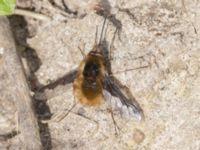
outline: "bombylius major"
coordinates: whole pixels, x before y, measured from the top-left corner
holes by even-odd
[[[68,74],[54,82],[42,88],[43,90],[47,88],[54,88],[56,85],[61,84],[73,83],[74,94],[77,99],[84,105],[93,106],[97,106],[104,102],[102,100],[109,101],[113,108],[118,110],[126,116],[135,116],[139,120],[144,118],[143,112],[141,108],[127,87],[122,85],[119,80],[116,79],[112,73],[111,68],[108,49],[107,50],[105,36],[103,39],[103,34],[106,21],[105,17],[102,28],[100,38],[97,44],[97,30],[96,33],[95,43],[93,48],[85,57],[81,62],[78,69],[72,71]]]

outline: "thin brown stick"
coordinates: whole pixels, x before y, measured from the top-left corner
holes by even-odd
[[[187,9],[185,5],[185,0],[181,0],[183,10],[186,14],[189,19],[192,26],[194,30],[195,34],[197,34],[197,30],[194,24],[189,16]]]
[[[0,17],[0,46],[3,50],[4,48],[4,53],[2,54],[3,60],[3,68],[8,75],[8,77],[11,82],[12,86],[12,90],[10,92],[10,96],[11,94],[17,109],[18,117],[18,122],[20,134],[19,138],[20,138],[22,149],[31,150],[40,150],[42,149],[42,145],[40,139],[39,130],[36,117],[35,117],[33,109],[32,101],[29,93],[30,93],[29,89],[22,65],[17,53],[14,40],[11,31],[9,23],[7,18],[5,17]]]
[[[20,15],[29,17],[44,21],[50,21],[51,19],[51,18],[45,15],[41,14],[35,12],[22,9],[18,8],[16,8],[14,14],[16,15]]]

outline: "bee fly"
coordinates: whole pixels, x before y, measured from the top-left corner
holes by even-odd
[[[75,96],[79,99],[82,104],[93,106],[93,105],[97,105],[101,104],[103,97],[103,84],[105,71],[103,55],[98,47],[94,47],[98,49],[93,49],[80,64],[79,68],[78,69],[77,75],[73,85],[74,87],[74,92]]]
[[[103,99],[103,89],[104,83],[103,85],[104,79],[104,77],[106,73],[105,66],[105,58],[103,54],[101,42],[98,43],[100,44],[96,44],[97,34],[97,30],[96,33],[95,44],[93,48],[79,65],[77,74],[73,84],[74,90],[74,95],[78,98],[81,103],[87,105],[92,106],[96,106],[101,104]],[[103,29],[105,24],[105,20],[102,28]]]
[[[93,48],[85,57],[81,62],[78,69],[72,71],[66,75],[52,83],[49,84],[41,88],[40,91],[44,91],[47,87],[51,89],[54,88],[59,84],[64,84],[73,83],[74,95],[82,104],[90,106],[97,106],[103,103],[104,99],[110,103],[113,109],[119,110],[123,115],[128,116],[133,116],[140,120],[144,118],[143,112],[141,108],[127,87],[122,85],[113,75],[111,71],[110,59],[109,58],[109,53],[106,47],[105,36],[102,41],[103,34],[106,18],[105,19],[102,28],[100,38],[97,44],[97,30],[96,33],[95,43]],[[113,39],[114,39],[114,34]]]
[[[110,63],[108,57],[108,51],[106,47],[105,46],[105,37],[102,41],[103,32],[106,20],[106,17],[105,19],[102,28],[99,43],[96,42],[97,36],[97,30],[96,33],[95,43],[93,47],[93,48],[86,56],[79,65],[75,80],[74,80],[73,84],[74,90],[74,94],[81,103],[85,105],[94,106],[100,105],[103,101],[103,99],[110,101],[110,102],[114,108],[119,110],[124,114],[130,116],[136,116],[140,121],[143,117],[143,112],[139,105],[134,98],[127,87],[123,86],[113,75],[112,76]]]

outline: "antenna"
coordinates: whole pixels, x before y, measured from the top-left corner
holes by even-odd
[[[95,42],[94,45],[98,44],[97,43],[98,30],[98,26],[96,26],[95,38]]]

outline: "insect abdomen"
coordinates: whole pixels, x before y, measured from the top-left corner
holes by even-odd
[[[102,68],[103,63],[101,62],[101,58],[98,56],[92,56],[88,55],[86,59],[84,60],[83,61],[79,67],[79,72],[75,81],[74,82],[74,92],[76,96],[82,104],[93,106],[95,105],[99,105],[102,103],[103,97],[102,91],[103,89],[103,83]]]

